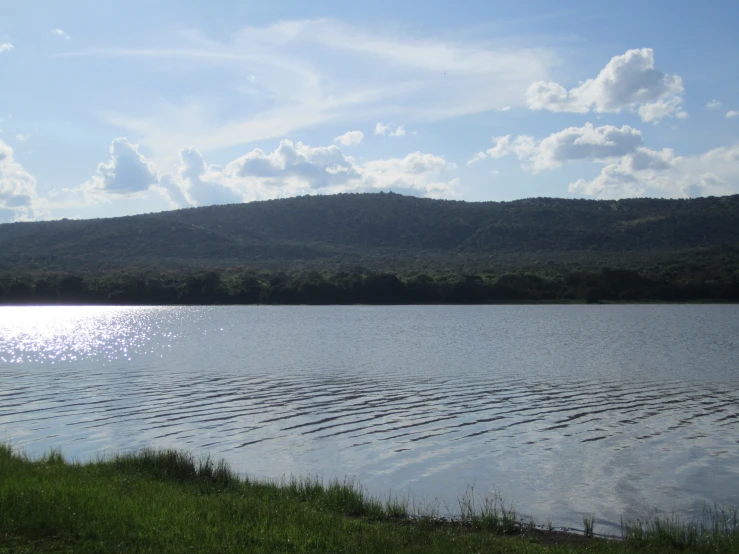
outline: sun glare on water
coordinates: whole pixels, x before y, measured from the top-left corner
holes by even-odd
[[[108,359],[127,358],[130,349],[147,340],[147,313],[153,308],[142,308],[99,306],[34,306],[30,307],[4,307],[0,309],[0,364],[41,363],[53,363],[75,360],[81,357],[97,358],[101,355]]]

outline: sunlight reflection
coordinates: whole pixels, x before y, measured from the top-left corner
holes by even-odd
[[[138,308],[114,306],[33,306],[29,307],[7,307],[3,309],[0,324],[0,363],[52,363],[75,360],[79,357],[86,357],[114,359],[127,358],[131,350],[138,350],[150,340],[152,314],[159,308],[143,307]]]

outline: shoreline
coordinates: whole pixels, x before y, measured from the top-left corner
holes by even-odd
[[[643,548],[653,553],[688,549],[692,552],[727,552],[739,550],[739,524],[736,509],[709,511],[711,525],[680,522],[674,519],[622,523],[622,538],[598,536],[596,519],[584,518],[585,534],[536,524],[533,520],[525,521],[498,495],[488,498],[477,497],[471,490],[459,498],[460,518],[442,517],[430,507],[409,506],[409,500],[388,497],[385,501],[368,495],[358,482],[349,480],[324,482],[316,478],[292,478],[273,483],[235,475],[225,462],[180,451],[144,449],[134,453],[114,455],[83,463],[68,463],[57,450],[33,460],[5,445],[0,445],[0,552],[102,551],[179,552],[187,549],[202,552],[284,552],[469,552],[492,551],[517,552],[628,552]]]
[[[587,302],[583,300],[555,300],[521,301],[514,300],[506,301],[468,303],[455,302],[418,302],[396,303],[139,303],[79,302],[69,301],[17,303],[0,301],[0,307],[111,307],[183,307],[187,306],[208,307],[242,307],[246,306],[261,307],[391,307],[414,306],[542,306],[578,306],[582,305],[593,306],[672,305],[739,305],[739,300],[723,299],[700,299],[675,301],[656,300],[622,301],[607,301]]]

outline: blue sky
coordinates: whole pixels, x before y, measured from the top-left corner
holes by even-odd
[[[1,0],[0,11],[0,221],[101,217],[297,195],[389,190],[422,196],[470,200],[509,200],[533,196],[607,198],[642,196],[675,198],[739,193],[739,4],[735,2],[476,2],[391,1],[372,2],[131,1],[121,2]]]

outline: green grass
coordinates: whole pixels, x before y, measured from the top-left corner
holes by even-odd
[[[645,520],[627,521],[622,522],[623,537],[632,545],[647,545],[688,551],[719,552],[739,552],[739,509],[715,507],[704,507],[702,518],[698,521],[685,521],[677,515],[662,518],[656,517]]]
[[[737,544],[736,512],[714,529],[705,526],[687,542],[680,542],[678,534],[671,528],[669,541],[647,524],[631,524],[627,541],[609,541],[537,531],[532,525],[516,523],[516,513],[497,496],[486,500],[469,491],[460,499],[461,519],[452,522],[440,520],[432,507],[420,509],[399,498],[371,499],[356,481],[322,483],[318,478],[293,478],[274,484],[235,476],[224,462],[173,451],[148,450],[83,464],[69,463],[56,451],[34,461],[0,444],[0,553],[47,552],[402,552],[500,552],[525,553],[554,552],[731,552]]]

